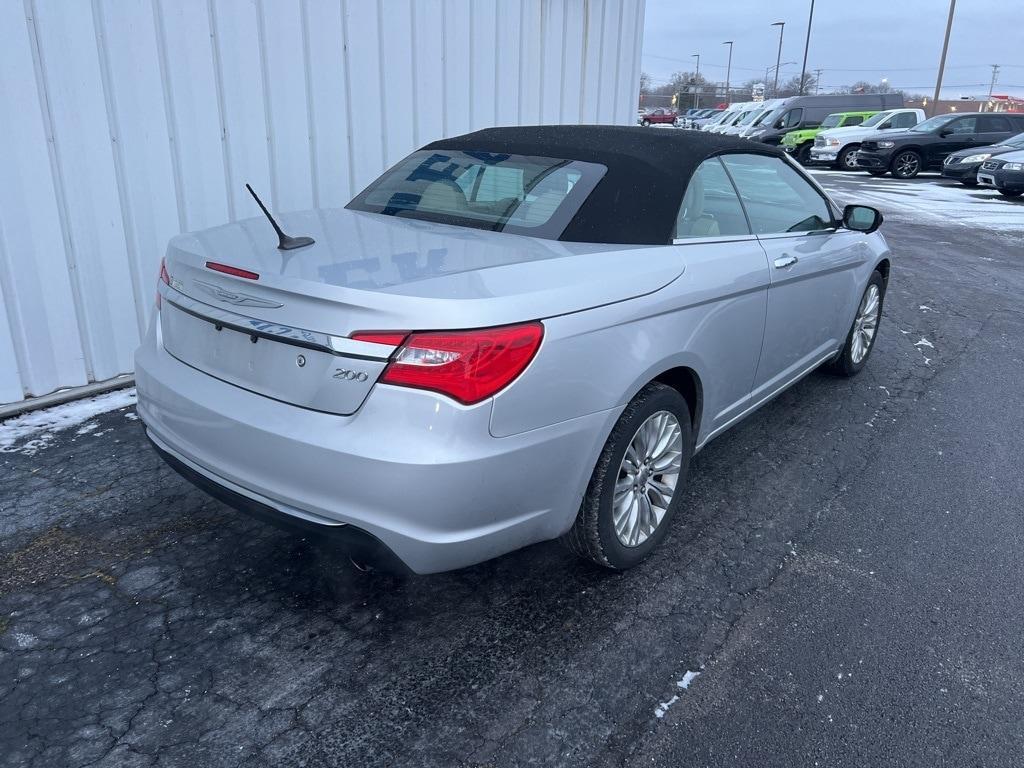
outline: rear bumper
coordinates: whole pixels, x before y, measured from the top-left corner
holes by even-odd
[[[192,471],[181,473],[218,497],[227,488],[229,504],[260,516],[296,518],[322,532],[342,523],[376,539],[414,573],[430,573],[467,566],[564,533],[571,526],[599,452],[621,407],[497,439],[489,433],[491,402],[465,408],[436,394],[377,385],[355,415],[347,416],[320,413],[272,400],[213,378],[178,361],[163,349],[154,326],[135,356],[139,415],[160,451]]]

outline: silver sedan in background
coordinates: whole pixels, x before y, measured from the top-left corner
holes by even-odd
[[[492,128],[433,143],[397,163],[341,210],[320,210],[241,221],[173,238],[161,267],[155,316],[136,358],[140,416],[155,448],[181,474],[238,509],[345,541],[357,557],[427,573],[467,566],[536,542],[560,537],[572,550],[603,566],[621,570],[639,564],[665,536],[680,507],[689,462],[695,451],[823,363],[847,377],[865,366],[874,344],[891,266],[878,211],[859,205],[840,210],[801,168],[773,148],[709,134],[595,126]]]

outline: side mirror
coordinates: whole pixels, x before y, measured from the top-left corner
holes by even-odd
[[[953,134],[953,131],[950,129],[941,129],[939,132],[939,137],[944,138],[949,136]]]
[[[866,233],[872,233],[880,227],[884,220],[881,212],[872,207],[860,205],[847,205],[844,209],[842,223],[844,227],[850,230]]]

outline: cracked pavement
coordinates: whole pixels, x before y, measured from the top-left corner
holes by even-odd
[[[623,575],[599,571],[548,542],[463,571],[408,580],[361,573],[346,560],[285,532],[246,519],[191,487],[161,463],[125,411],[106,413],[90,435],[68,430],[39,454],[0,453],[0,766],[416,766],[941,765],[1018,766],[1024,756],[1024,638],[1024,522],[1021,518],[1024,391],[1024,231],[998,234],[888,211],[885,233],[896,256],[878,344],[864,373],[850,381],[815,373],[712,443],[694,459],[683,509],[665,543],[645,565]],[[855,182],[839,174],[820,179],[841,198],[855,198]],[[687,671],[701,671],[685,690],[678,683]]]

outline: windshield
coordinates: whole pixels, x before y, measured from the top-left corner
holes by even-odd
[[[763,109],[757,116],[751,125],[756,126],[766,124],[766,118],[773,113],[774,109]]]
[[[387,171],[348,204],[349,209],[495,231],[502,231],[552,239],[559,237],[607,170],[604,165],[566,159],[461,150],[420,150],[412,154]]]
[[[947,114],[930,118],[912,127],[908,130],[912,132],[929,132],[939,128],[957,118],[957,114]]]
[[[1016,148],[1024,148],[1024,133],[1020,133],[1005,140],[999,143],[1000,146],[1006,146]]]
[[[878,124],[893,114],[892,110],[887,112],[880,112],[864,121],[861,125],[861,127],[872,127]]]
[[[831,114],[826,117],[821,124],[820,128],[829,128],[837,126],[840,122],[842,118],[841,114]]]
[[[737,121],[736,125],[741,126],[745,126],[749,124],[758,114],[756,110],[751,110],[741,114],[741,118]]]

